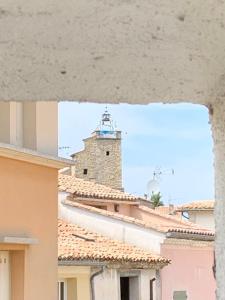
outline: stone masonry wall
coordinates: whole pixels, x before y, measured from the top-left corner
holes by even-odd
[[[76,160],[75,169],[75,175],[80,178],[97,182],[98,183],[106,185],[116,189],[122,189],[122,179],[121,156],[121,139],[117,138],[98,138],[95,136],[85,140],[85,149],[75,155],[75,162]],[[87,169],[87,174],[84,174],[84,169]],[[109,155],[105,155],[108,150]]]

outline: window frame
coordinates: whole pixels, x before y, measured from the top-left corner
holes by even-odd
[[[59,279],[58,282],[58,300],[67,300],[67,283],[66,279]],[[61,297],[61,285],[63,282],[64,290],[63,297]]]

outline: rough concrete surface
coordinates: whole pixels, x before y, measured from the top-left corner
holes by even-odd
[[[225,300],[225,175],[225,107],[223,103],[225,95],[225,1],[221,0],[92,0],[16,0],[1,0],[0,5],[0,100],[71,100],[82,101],[143,104],[153,102],[189,102],[207,104],[214,104],[210,109],[214,141],[216,185],[216,218],[217,240],[216,252],[217,256],[217,279],[218,285],[217,300]]]
[[[190,102],[207,103],[219,98],[223,99],[225,95],[225,87],[224,83],[225,73],[225,1],[219,0],[171,0],[53,0],[1,0],[0,5],[0,100],[75,100],[80,101],[146,103],[159,101],[168,102],[177,102],[181,101]]]
[[[225,103],[219,102],[211,109],[211,113],[210,117],[212,126],[212,131],[214,143],[214,150],[215,160],[214,164],[215,172],[215,196],[216,200],[215,211],[216,239],[216,259],[217,299],[221,300],[225,299]]]

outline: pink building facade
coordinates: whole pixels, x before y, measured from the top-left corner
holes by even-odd
[[[161,282],[162,300],[174,299],[183,300],[182,296],[176,298],[176,293],[182,295],[183,294],[189,300],[215,300],[216,298],[215,292],[216,288],[216,284],[213,272],[214,256],[214,241],[204,241],[205,237],[199,235],[198,238],[191,236],[188,234],[183,234],[182,238],[166,238],[162,244],[160,254],[165,257],[169,258],[172,263],[161,271]],[[185,223],[187,223],[187,230],[190,224],[194,224],[189,222],[185,222],[170,216],[165,216],[158,213],[151,209],[141,206],[139,207],[132,207],[131,212],[131,216],[135,218],[140,219],[146,222],[153,222],[162,226],[169,226],[178,228],[183,227]],[[201,229],[200,225],[195,228]]]
[[[171,264],[161,271],[162,295],[162,300],[174,299],[174,295],[176,291],[182,291],[186,293],[187,299],[194,300],[215,300],[216,298],[215,289],[216,291],[216,285],[212,269],[214,261],[213,246],[208,242],[203,242],[193,241],[185,245],[178,242],[174,243],[166,243],[166,240],[161,247],[161,255],[171,259]]]

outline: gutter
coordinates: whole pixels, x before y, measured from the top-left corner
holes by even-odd
[[[105,263],[103,262],[97,262],[89,260],[81,261],[76,261],[70,260],[72,261],[67,260],[69,261],[63,260],[58,260],[58,266],[91,266],[89,265],[94,266],[105,266]]]
[[[94,282],[94,278],[103,273],[104,269],[104,266],[101,266],[100,269],[101,270],[99,270],[93,274],[92,274],[90,278],[91,294],[91,300],[95,300],[95,295]]]

